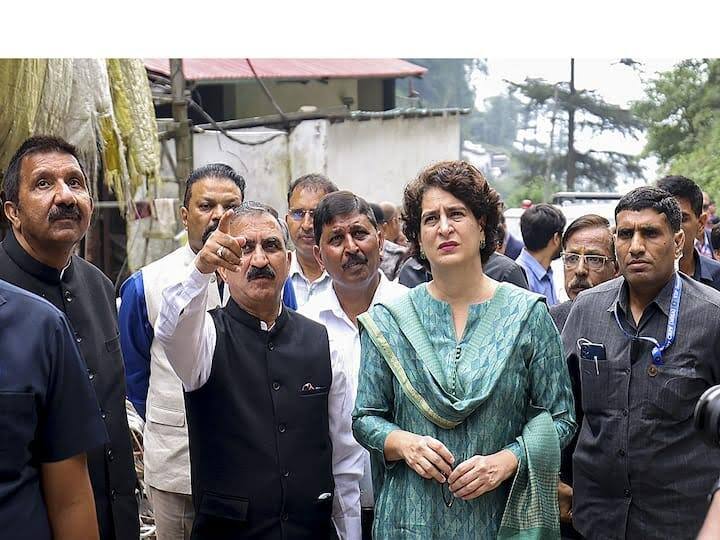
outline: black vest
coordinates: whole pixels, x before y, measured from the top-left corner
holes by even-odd
[[[218,334],[209,380],[201,387],[185,394],[188,425],[193,500],[196,514],[192,537],[196,539],[321,539],[329,536],[334,483],[332,473],[332,451],[328,423],[328,397],[332,376],[327,334],[324,327],[284,308],[270,332],[261,331],[259,320],[244,311],[231,299],[226,308],[210,311]]]
[[[109,444],[87,451],[88,469],[93,490],[101,540],[137,540],[139,533],[138,509],[135,491],[137,480],[135,472],[130,434],[125,407],[126,386],[123,361],[120,347],[114,289],[108,278],[96,267],[79,257],[73,256],[71,265],[62,273],[37,261],[24,250],[11,232],[0,245],[0,278],[46,299],[66,314],[73,330],[101,409],[100,413],[109,435]]]

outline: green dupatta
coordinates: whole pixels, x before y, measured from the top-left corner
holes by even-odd
[[[439,362],[429,337],[418,316],[410,293],[381,306],[387,310],[394,320],[396,326],[416,352],[415,358],[398,358],[369,312],[358,317],[359,322],[381,354],[407,397],[429,421],[444,429],[453,429],[478,408],[492,393],[506,363],[501,362],[492,373],[484,373],[467,392],[467,397],[459,399],[444,388]],[[523,458],[518,465],[497,538],[522,540],[531,539],[555,539],[560,537],[557,489],[560,455],[559,438],[551,416],[546,410],[532,408],[521,436],[517,438],[523,452]],[[535,303],[541,300],[539,296],[522,295],[513,303],[514,309],[524,311],[520,315],[526,319]],[[465,354],[476,354],[481,347],[482,332],[475,332],[466,346]],[[503,302],[494,302],[485,316],[491,321],[502,320],[499,306]],[[495,294],[506,294],[506,286],[500,286]],[[507,335],[506,339],[513,340],[518,336]]]

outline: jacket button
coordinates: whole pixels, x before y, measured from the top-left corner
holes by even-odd
[[[271,342],[269,342],[268,345],[268,349],[271,351],[275,350],[274,349],[274,344]]]
[[[273,382],[272,385],[273,390],[278,391],[280,388],[280,384],[276,381],[277,382]]]
[[[286,430],[286,425],[284,424],[279,424],[278,429],[278,430],[280,433],[284,433]]]

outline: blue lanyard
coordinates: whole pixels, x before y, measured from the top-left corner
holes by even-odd
[[[626,337],[632,340],[643,340],[655,345],[651,351],[653,362],[656,366],[663,365],[662,353],[671,346],[675,339],[679,310],[680,301],[682,292],[682,280],[677,272],[673,291],[668,318],[666,334],[666,338],[663,344],[659,344],[657,340],[651,337],[633,335],[625,330],[619,318],[617,311],[617,306],[614,311],[615,319],[620,330],[624,333]]]

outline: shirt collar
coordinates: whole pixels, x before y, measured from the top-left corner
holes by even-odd
[[[252,329],[276,333],[280,330],[287,320],[287,311],[283,306],[282,302],[280,303],[278,316],[272,326],[269,327],[265,322],[252,315],[243,308],[231,297],[230,297],[225,308],[232,318]]]
[[[48,266],[32,257],[30,254],[25,251],[16,238],[11,229],[6,236],[2,243],[9,257],[24,271],[43,281],[53,284],[59,284],[62,280],[67,281],[71,279],[73,271],[72,256],[66,267],[61,270]]]
[[[669,280],[659,292],[650,304],[655,304],[667,317],[669,313],[671,300],[676,277],[678,275],[675,271]],[[625,315],[629,312],[629,293],[627,281],[623,277],[622,284],[619,289],[616,297],[606,311],[614,311],[619,307]]]
[[[289,271],[289,275],[291,278],[296,275],[300,276],[306,281],[310,283],[318,283],[326,279],[330,279],[330,277],[324,269],[322,273],[314,282],[310,282],[310,280],[305,276],[299,263],[297,257],[296,252],[292,252],[291,262]]]
[[[347,316],[341,306],[333,286],[329,286],[327,290],[323,291],[318,295],[317,300],[321,306],[318,313],[328,312],[332,312],[335,317],[347,319]],[[370,306],[374,305],[382,300],[384,293],[390,283],[382,271],[377,270],[380,277],[378,285],[371,301]]]
[[[518,258],[524,263],[527,268],[535,277],[539,281],[543,279],[546,275],[552,278],[552,268],[545,269],[532,255],[526,248],[523,248]]]

